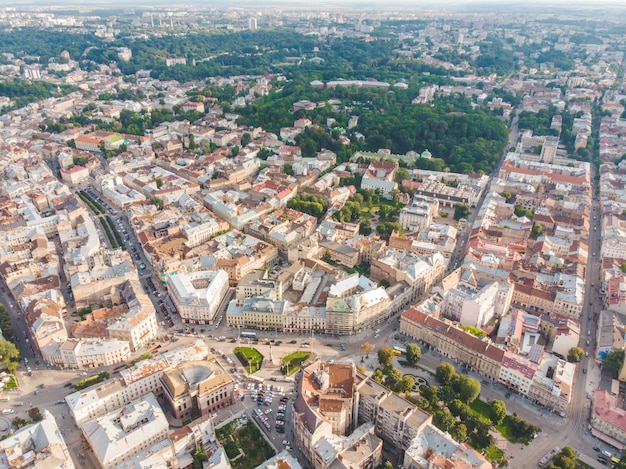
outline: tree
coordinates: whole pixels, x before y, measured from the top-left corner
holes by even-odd
[[[193,469],[202,469],[203,467],[203,463],[207,461],[209,459],[207,454],[203,447],[203,445],[199,445],[196,451],[193,456]]]
[[[421,357],[421,349],[417,344],[413,343],[409,343],[406,347],[407,352],[406,353],[407,362],[408,362],[410,366],[415,366]]]
[[[410,179],[410,175],[409,171],[405,168],[399,168],[396,177],[396,183],[401,184],[403,180]]]
[[[28,414],[31,419],[36,422],[43,420],[43,417],[38,407],[33,407],[29,409]]]
[[[440,383],[443,385],[450,383],[452,379],[456,373],[454,366],[448,363],[443,363],[436,367],[436,376]]]
[[[404,375],[398,384],[398,391],[401,392],[406,393],[412,391],[413,388],[415,384],[415,380],[412,376],[406,375]]]
[[[473,378],[457,374],[456,373],[452,380],[452,385],[460,400],[468,404],[474,401],[480,394],[481,386],[479,381]]]
[[[458,221],[463,218],[467,218],[469,214],[470,209],[469,205],[460,203],[455,204],[454,220]]]
[[[456,440],[460,442],[464,441],[467,437],[467,428],[465,424],[461,423],[457,423],[451,430],[450,435]]]
[[[161,188],[163,186],[163,182],[161,178],[156,178],[155,181],[157,190]]]
[[[610,352],[607,356],[604,363],[603,370],[604,371],[615,379],[616,379],[622,366],[623,366],[625,354],[624,349],[616,351]]]
[[[17,416],[12,420],[12,423],[15,427],[19,429],[27,425],[29,423],[24,419],[21,418]]]
[[[241,146],[243,147],[247,146],[250,142],[251,140],[251,136],[250,134],[246,132],[247,133],[243,133],[241,141]]]
[[[362,236],[367,236],[371,234],[372,230],[371,222],[368,220],[364,220],[360,222],[359,229],[359,234],[364,235]]]
[[[493,400],[491,404],[491,413],[490,418],[493,424],[497,425],[501,424],[506,416],[507,411],[506,410],[506,406],[503,401],[499,400]]]
[[[395,391],[398,390],[398,385],[402,379],[402,375],[401,371],[394,367],[390,367],[387,371],[385,382],[386,386]]]
[[[452,415],[447,409],[441,409],[436,411],[433,417],[433,422],[436,427],[445,432],[449,432],[452,429],[456,422],[455,418]]]
[[[291,164],[285,164],[283,168],[283,172],[288,175],[294,176],[295,174],[293,167]]]
[[[552,458],[552,463],[557,467],[561,469],[574,469],[577,467],[576,462],[576,458],[572,458],[568,457],[561,452]]]
[[[372,352],[375,348],[374,344],[372,344],[368,342],[364,342],[360,347],[361,353],[366,354],[366,358],[370,358],[368,356],[368,354]]]
[[[20,356],[20,353],[15,344],[6,340],[0,339],[0,362],[4,368],[8,369],[12,374],[16,370]]]
[[[508,204],[512,198],[512,194],[509,192],[504,192],[500,194],[500,195],[505,198],[505,199]]]
[[[395,356],[394,352],[392,348],[388,346],[384,346],[378,350],[378,360],[381,365],[385,368],[391,365]]]
[[[539,237],[543,234],[543,230],[542,226],[536,223],[534,223],[532,228],[530,237],[533,239],[537,239]]]
[[[568,350],[567,360],[571,363],[579,363],[584,355],[584,350],[579,347],[573,347]]]

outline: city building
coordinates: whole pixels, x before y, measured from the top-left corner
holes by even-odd
[[[381,195],[386,198],[390,198],[393,191],[397,189],[396,176],[398,169],[398,163],[381,161],[371,161],[362,179],[361,184],[361,189],[369,189],[374,191],[379,190]],[[330,82],[326,85],[330,87]]]
[[[210,360],[200,360],[182,363],[175,367],[164,371],[160,378],[167,407],[174,417],[184,420],[200,415],[206,415],[233,404],[234,400],[234,383],[232,379],[214,358]]]
[[[593,393],[590,423],[592,435],[600,440],[621,451],[626,450],[626,410],[618,406],[618,396],[606,390],[602,390],[598,389]]]
[[[298,395],[293,405],[292,421],[294,432],[294,438],[299,448],[314,468],[344,467],[367,468],[375,467],[381,462],[382,442],[374,433],[374,425],[369,421],[357,427],[357,410],[358,402],[355,398],[356,370],[353,364],[333,364],[317,361],[304,369],[302,377],[298,382]]]
[[[129,459],[167,438],[169,430],[169,424],[154,395],[148,394],[142,398],[131,402],[119,409],[97,419],[85,422],[81,426],[84,438],[92,449],[101,469],[114,469]]]
[[[10,434],[0,442],[0,467],[19,469],[23,468],[46,469],[74,469],[75,467],[64,439],[51,413],[43,408],[43,420],[25,426]]]
[[[171,300],[185,323],[204,324],[213,324],[220,305],[228,292],[229,286],[228,274],[222,270],[213,271],[199,271],[186,274],[182,273],[168,277],[167,286]]]
[[[491,469],[492,465],[485,457],[466,444],[457,442],[447,433],[443,432],[429,423],[412,442],[411,446],[405,450],[402,467],[407,469],[461,468],[484,469]]]
[[[466,366],[493,381],[497,381],[500,375],[500,371],[504,357],[505,351],[494,344],[488,339],[481,339],[465,331],[449,321],[435,318],[415,309],[410,309],[402,314],[400,322],[400,332],[435,350],[439,353]]]
[[[443,315],[453,320],[462,324],[480,328],[486,325],[495,318],[500,316],[508,310],[511,301],[512,291],[512,287],[507,284],[500,284],[496,282],[488,284],[482,288],[478,288],[466,283],[462,282],[453,288],[447,291],[444,296],[444,303],[442,309]]]

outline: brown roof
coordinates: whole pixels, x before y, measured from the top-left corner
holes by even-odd
[[[504,357],[504,350],[497,347],[490,342],[484,341],[473,335],[458,328],[454,325],[427,315],[415,309],[411,308],[403,313],[402,317],[410,321],[447,336],[451,338],[464,347],[483,355],[492,360],[501,363]]]

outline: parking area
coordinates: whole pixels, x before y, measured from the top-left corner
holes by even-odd
[[[226,352],[212,346],[212,352],[236,382],[236,404],[227,408],[219,411],[213,416],[214,421],[218,424],[229,419],[238,412],[243,410],[246,415],[245,419],[251,419],[265,434],[278,451],[285,449],[292,450],[290,444],[290,408],[293,397],[293,383],[289,381],[282,382],[267,380],[251,381],[232,352]]]

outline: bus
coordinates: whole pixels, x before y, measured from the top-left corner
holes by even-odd
[[[256,332],[252,332],[244,331],[245,332],[241,332],[240,337],[244,339],[252,339],[252,340],[256,339],[257,335]]]
[[[402,354],[406,354],[406,349],[402,347],[398,346],[394,346],[393,349],[394,354],[397,356],[401,356]]]

